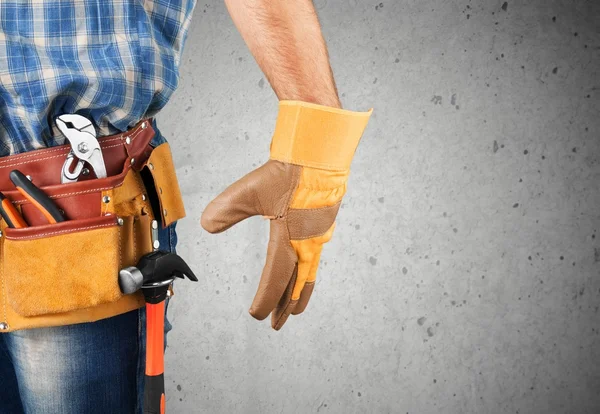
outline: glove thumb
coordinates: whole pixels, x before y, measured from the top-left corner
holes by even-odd
[[[292,190],[291,186],[296,184],[292,178],[295,169],[279,161],[269,160],[268,162],[245,176],[231,185],[212,201],[208,205],[201,216],[201,226],[210,233],[218,233],[226,230],[241,221],[251,216],[260,215],[270,218],[274,218],[282,214],[287,207]]]

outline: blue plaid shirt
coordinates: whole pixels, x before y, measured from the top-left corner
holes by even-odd
[[[123,131],[145,117],[153,116],[165,105],[178,85],[180,60],[196,0],[0,0],[0,156],[8,155],[63,144],[65,139],[54,124],[54,119],[61,114],[77,113],[87,117],[94,122],[99,136],[110,135]]]

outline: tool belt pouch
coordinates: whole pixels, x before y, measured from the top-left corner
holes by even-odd
[[[0,332],[27,328],[62,325],[94,321],[136,309],[144,304],[142,293],[122,295],[118,282],[118,273],[121,268],[135,265],[142,256],[152,251],[152,220],[156,219],[164,228],[185,215],[184,209],[169,146],[166,142],[154,148],[150,144],[154,134],[150,120],[144,120],[126,133],[99,139],[107,169],[107,178],[96,179],[92,171],[75,183],[60,184],[61,169],[70,149],[69,145],[0,158],[0,191],[17,206],[29,227],[21,228],[8,228],[3,220],[0,244]],[[33,183],[43,190],[64,213],[65,221],[48,225],[42,213],[15,190],[7,176],[14,168],[31,177]]]

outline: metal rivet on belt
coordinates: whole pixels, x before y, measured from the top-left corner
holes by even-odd
[[[8,323],[4,322],[0,322],[0,330],[8,330],[9,328],[9,327]]]
[[[166,218],[167,214],[167,209],[163,209],[163,214]]]
[[[142,194],[142,200],[145,201],[146,201],[146,195],[144,194]]]
[[[110,196],[104,196],[103,198],[103,202],[105,203],[109,203],[111,200]]]
[[[119,226],[123,226],[124,222],[124,220],[123,219],[119,217],[118,219],[117,217],[117,223]]]
[[[126,137],[125,142],[128,146],[131,142],[131,141],[130,137]]]
[[[130,163],[133,165],[135,162],[135,158],[131,158]]]
[[[158,250],[160,247],[160,242],[157,240],[156,239],[153,243],[153,249]]]
[[[81,175],[86,176],[90,174],[90,170],[87,168],[83,168],[81,172]]]
[[[145,129],[147,125],[146,122],[144,122],[141,124],[141,128],[144,129]]]

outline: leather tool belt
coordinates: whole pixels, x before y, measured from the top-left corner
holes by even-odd
[[[165,227],[186,216],[169,146],[166,142],[154,148],[150,143],[155,134],[150,119],[145,119],[127,132],[98,139],[106,165],[107,177],[98,179],[92,172],[73,183],[61,184],[61,168],[71,148],[66,145],[0,158],[0,190],[17,208],[30,227],[10,229],[3,220],[0,225],[0,333],[28,328],[56,326],[95,321],[127,312],[145,305],[142,294],[122,295],[118,283],[118,273],[121,268],[135,265],[142,256],[152,251],[152,220],[156,219]],[[49,225],[42,213],[16,190],[8,175],[14,168],[31,177],[32,182],[47,194],[64,213],[65,221]]]

